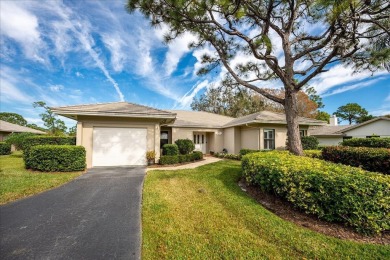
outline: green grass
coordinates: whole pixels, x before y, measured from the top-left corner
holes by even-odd
[[[224,161],[190,170],[166,171],[149,171],[144,184],[142,220],[143,237],[142,252],[143,259],[390,259],[390,246],[385,246],[359,243],[342,240],[323,235],[283,220],[261,206],[238,187],[237,182],[240,177],[240,162],[232,161]]]
[[[33,195],[41,192],[61,185],[68,182],[81,174],[81,172],[63,173],[47,173],[30,171],[25,169],[21,152],[14,152],[13,154],[0,156],[0,204],[4,204],[18,199]]]

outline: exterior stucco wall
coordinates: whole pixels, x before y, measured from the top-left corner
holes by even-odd
[[[287,127],[284,125],[262,125],[260,131],[260,149],[264,149],[264,130],[267,129],[274,129],[275,131],[275,149],[279,149],[281,150],[285,149],[286,145],[287,135]]]
[[[194,133],[206,133],[206,153],[210,153],[210,150],[216,152],[222,151],[223,147],[223,130],[221,129],[207,128],[194,128],[176,127],[172,127],[172,143],[179,139],[188,139],[193,140],[193,137]]]
[[[260,128],[241,128],[241,149],[248,149],[259,150],[260,146]]]
[[[141,128],[147,128],[147,150],[154,150],[156,154],[156,160],[158,160],[160,156],[160,126],[158,122],[151,120],[141,119],[115,118],[105,117],[82,117],[78,118],[77,131],[77,145],[81,145],[85,147],[86,151],[86,157],[87,169],[92,167],[93,138],[93,127],[118,127]]]
[[[361,126],[357,128],[344,132],[346,136],[350,136],[358,138],[366,138],[367,136],[378,135],[381,137],[390,137],[390,121],[386,120],[379,120],[369,124]]]
[[[317,137],[318,141],[319,141],[319,145],[324,146],[328,146],[339,145],[339,143],[343,141],[343,138],[341,137]]]
[[[241,131],[239,127],[229,127],[231,128],[226,128],[224,131],[224,148],[226,148],[228,152],[228,153],[237,154],[238,154],[241,148]]]

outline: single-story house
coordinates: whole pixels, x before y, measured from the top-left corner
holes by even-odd
[[[194,141],[196,150],[201,151],[205,154],[212,152],[221,152],[224,148],[230,153],[238,153],[240,149],[284,149],[287,138],[285,114],[263,111],[239,118],[234,118],[205,112],[174,110],[161,110],[136,104],[124,102],[69,106],[51,108],[54,113],[77,120],[77,144],[86,147],[87,167],[102,166],[137,165],[146,165],[145,155],[147,151],[155,151],[157,160],[160,156],[162,145],[172,143],[179,139],[187,138]],[[299,117],[301,135],[309,135],[311,127],[326,125],[326,122],[307,118]]]
[[[4,141],[9,134],[14,133],[23,133],[25,132],[37,134],[46,134],[45,132],[31,128],[11,123],[1,120],[0,121],[0,141]]]
[[[390,137],[390,118],[386,117],[378,117],[360,124],[352,125],[337,125],[337,118],[333,116],[330,121],[329,125],[318,127],[313,128],[310,133],[310,135],[315,136],[319,140],[319,144],[324,146],[331,145],[337,145],[345,139],[354,138],[359,138],[382,137]]]

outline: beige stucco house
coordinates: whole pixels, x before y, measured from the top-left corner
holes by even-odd
[[[25,132],[37,134],[46,134],[45,132],[27,127],[11,123],[1,120],[0,121],[0,141],[4,141],[9,134],[14,133],[23,133]]]
[[[317,127],[313,127],[310,135],[317,137],[320,145],[326,146],[333,145],[337,145],[345,139],[354,138],[369,138],[374,136],[379,137],[390,137],[390,118],[384,117],[378,117],[360,124],[354,125],[337,125],[337,118],[333,117],[329,125]]]
[[[205,154],[212,152],[221,152],[224,148],[230,153],[238,153],[240,149],[284,149],[287,138],[287,132],[285,114],[263,111],[239,118],[234,118],[200,111],[162,110],[125,102],[71,106],[51,108],[54,113],[77,120],[77,144],[85,147],[87,154],[87,167],[102,166],[133,165],[146,165],[145,151],[155,151],[157,160],[159,158],[162,145],[168,143],[173,143],[178,139],[183,139],[187,138],[194,141],[196,150],[201,151]],[[312,127],[323,126],[325,122],[307,118],[299,118],[300,130],[302,135],[309,135]]]

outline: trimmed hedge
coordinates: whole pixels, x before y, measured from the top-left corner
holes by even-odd
[[[303,136],[302,138],[301,136],[301,141],[303,149],[304,150],[313,150],[318,149],[319,142],[317,138],[313,136]]]
[[[175,144],[164,144],[163,147],[163,155],[171,156],[175,156],[179,154],[179,150],[177,145]]]
[[[250,153],[260,152],[260,150],[248,149],[241,149],[239,153],[242,157],[243,156]]]
[[[180,154],[185,155],[190,154],[193,150],[194,152],[195,147],[194,142],[188,139],[179,139],[175,141],[175,143],[178,147]]]
[[[353,138],[344,140],[341,144],[343,146],[362,147],[382,148],[390,148],[390,138],[381,138],[374,137],[370,138]]]
[[[26,133],[12,133],[9,135],[8,135],[6,140],[5,141],[6,143],[10,145],[14,145],[15,149],[18,150],[24,150],[24,147],[26,143],[25,139],[33,136],[37,136],[36,134],[32,133],[24,132]]]
[[[41,145],[76,145],[76,137],[69,137],[49,136],[31,136],[33,137],[29,137],[25,138],[23,147],[23,151],[29,150],[32,146]]]
[[[311,158],[315,158],[322,159],[322,154],[321,150],[304,150],[303,153],[304,151],[304,156],[311,157]]]
[[[81,171],[86,168],[86,153],[85,148],[81,146],[65,145],[37,145],[29,148],[29,155],[25,162],[27,167],[35,170],[49,172],[54,172],[61,171],[59,172]]]
[[[325,160],[357,167],[360,167],[368,171],[374,171],[381,172],[385,174],[390,174],[390,149],[384,148],[355,147],[339,146],[330,146],[322,149],[322,158]]]
[[[0,142],[0,155],[7,155],[11,154],[11,145],[5,142]]]
[[[195,151],[195,152],[188,154],[184,155],[166,156],[161,156],[160,159],[159,163],[162,165],[176,164],[181,163],[187,162],[200,160],[203,159],[203,153],[201,152]]]
[[[236,154],[220,153],[216,153],[215,156],[219,158],[227,159],[236,160],[241,160],[241,156],[242,157],[240,154]]]
[[[243,174],[248,183],[258,186],[265,191],[272,192],[308,213],[316,215],[320,218],[328,221],[345,223],[360,232],[370,234],[390,229],[390,176],[365,171],[359,168],[337,164],[317,159],[293,155],[286,152],[250,153],[242,158],[242,163]]]

